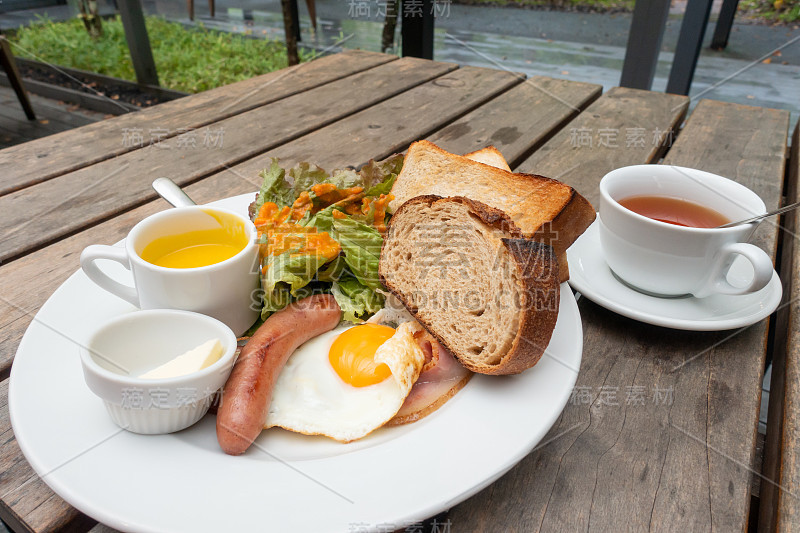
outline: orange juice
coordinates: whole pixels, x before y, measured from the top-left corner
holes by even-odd
[[[248,241],[246,228],[237,218],[220,212],[207,212],[219,222],[218,227],[191,231],[187,232],[159,237],[147,244],[140,254],[144,260],[157,266],[180,269],[202,267],[222,262],[232,257],[244,249]]]

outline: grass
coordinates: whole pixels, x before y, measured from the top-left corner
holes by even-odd
[[[147,16],[146,24],[160,82],[163,87],[191,93],[195,93],[279,69],[288,66],[283,42],[248,38],[242,35],[212,31],[202,27],[188,29],[179,23],[169,22],[159,17]],[[15,55],[134,81],[135,77],[120,18],[103,20],[103,37],[92,41],[79,19],[58,22],[42,19],[8,36]],[[301,52],[301,60],[309,59],[310,54]]]
[[[780,22],[791,23],[800,21],[800,0],[741,0],[739,6],[739,11],[755,19],[760,19],[772,22]]]

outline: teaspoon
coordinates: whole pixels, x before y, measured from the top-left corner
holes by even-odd
[[[153,181],[152,186],[160,196],[174,207],[183,207],[197,205],[174,181],[166,177],[160,177]]]
[[[797,202],[778,209],[759,215],[739,221],[727,223],[723,225],[717,226],[717,228],[726,228],[758,221],[765,218],[776,215],[784,213],[800,207],[800,202]]]

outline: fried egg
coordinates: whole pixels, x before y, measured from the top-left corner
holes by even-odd
[[[341,442],[349,442],[363,437],[387,422],[397,413],[418,377],[425,362],[425,355],[413,336],[420,326],[411,322],[401,324],[397,329],[377,324],[361,324],[342,331],[338,329],[319,336],[303,345],[290,357],[276,382],[265,427],[280,427],[292,431],[310,435],[324,435]]]

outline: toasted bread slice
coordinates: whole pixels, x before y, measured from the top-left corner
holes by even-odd
[[[500,151],[491,145],[484,148],[464,155],[466,158],[510,172],[511,170],[508,164]],[[569,270],[566,249],[558,255],[559,271],[559,278],[560,282],[566,282],[569,278]]]
[[[450,153],[427,141],[418,141],[411,145],[405,158],[402,170],[391,191],[395,198],[389,205],[390,210],[395,211],[405,202],[416,196],[431,194],[444,197],[462,196],[479,201],[504,212],[515,222],[525,236],[551,245],[557,257],[566,258],[565,251],[586,229],[594,221],[596,214],[591,204],[571,187],[556,180],[532,174],[517,174],[483,164],[465,157]]]
[[[511,172],[511,169],[500,151],[494,146],[491,145],[481,149],[464,155],[466,158]]]
[[[424,327],[469,370],[486,374],[514,374],[531,367],[540,359],[549,342],[558,315],[559,293],[558,263],[551,247],[522,236],[522,232],[506,214],[485,204],[462,197],[443,198],[429,195],[414,198],[401,206],[391,219],[380,256],[379,272],[382,283],[395,295]]]

